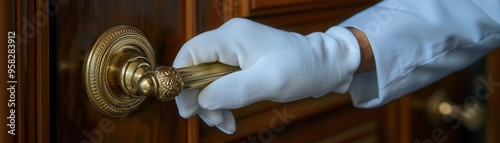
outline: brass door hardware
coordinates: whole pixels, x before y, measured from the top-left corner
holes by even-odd
[[[196,65],[177,69],[172,67],[160,66],[157,67],[153,48],[143,33],[138,29],[131,26],[124,25],[120,25],[111,28],[100,35],[88,52],[83,67],[83,75],[85,87],[88,96],[93,105],[101,112],[109,116],[118,117],[126,116],[137,109],[143,102],[147,96],[155,97],[162,102],[170,101],[184,89],[204,87],[213,81],[227,74],[240,70],[240,68],[216,62]]]
[[[464,126],[470,130],[478,130],[484,125],[486,117],[487,111],[486,106],[479,102],[464,102],[462,105],[451,102],[448,98],[448,93],[443,89],[437,89],[433,94],[428,100],[427,105],[427,111],[430,123],[437,125],[444,121],[449,120],[453,120],[449,118],[454,118],[460,121]]]

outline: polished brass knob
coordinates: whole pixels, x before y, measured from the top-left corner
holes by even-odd
[[[150,43],[141,31],[131,26],[124,25],[120,25],[111,28],[100,35],[88,52],[83,67],[83,76],[85,83],[85,88],[91,103],[101,112],[109,116],[118,117],[126,116],[138,109],[147,96],[154,97],[163,102],[170,101],[184,89],[197,88],[202,88],[219,78],[230,73],[240,70],[240,68],[216,62],[201,64],[189,67],[177,68],[162,66],[156,67],[156,63],[153,49]]]

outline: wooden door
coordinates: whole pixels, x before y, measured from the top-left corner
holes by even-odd
[[[85,55],[99,35],[109,28],[118,25],[128,25],[136,27],[144,33],[153,46],[156,56],[159,65],[171,65],[178,50],[186,40],[186,31],[188,27],[186,23],[186,0],[152,0],[148,1],[138,0],[71,0],[69,1],[53,1],[58,8],[51,22],[51,38],[54,38],[52,48],[55,48],[53,55],[57,58],[50,64],[55,64],[55,75],[50,79],[55,81],[54,93],[56,97],[54,110],[57,114],[54,118],[58,134],[54,136],[58,142],[83,142],[107,142],[187,142],[187,120],[179,116],[174,102],[161,103],[151,99],[141,106],[139,110],[128,116],[119,118],[106,116],[98,111],[89,100],[83,84],[82,72]]]
[[[277,142],[406,142],[431,141],[436,129],[450,129],[450,125],[444,124],[432,126],[426,118],[426,111],[416,107],[426,106],[427,98],[436,88],[445,88],[454,94],[467,95],[463,93],[467,85],[464,79],[467,75],[463,71],[452,75],[434,84],[381,107],[373,109],[359,109],[352,106],[349,95],[329,94],[317,99],[310,98],[294,102],[286,103],[261,102],[233,111],[237,122],[237,131],[232,135],[226,135],[215,128],[206,126],[195,117],[185,120],[179,116],[174,102],[162,103],[152,100],[143,105],[140,110],[126,117],[119,118],[109,117],[99,112],[90,102],[84,89],[82,75],[83,62],[86,54],[96,38],[107,29],[117,25],[131,25],[141,30],[152,44],[159,65],[170,65],[182,44],[196,34],[216,28],[232,17],[245,17],[275,27],[304,34],[316,31],[323,31],[355,13],[376,3],[378,0],[341,0],[335,1],[313,0],[288,0],[284,1],[248,0],[48,0],[9,1],[0,6],[2,23],[11,27],[1,27],[1,34],[16,30],[17,48],[16,76],[17,84],[16,105],[17,129],[16,136],[0,134],[0,140],[7,142],[59,142],[63,143],[110,142],[264,142],[268,141]],[[498,135],[500,130],[498,92],[493,92],[488,100],[490,110],[485,131],[487,142],[499,142]],[[499,50],[488,56],[487,65],[488,71],[495,82],[492,91],[498,88],[495,81],[500,81],[498,74]],[[457,142],[470,135],[454,130],[446,130],[447,142]],[[6,106],[0,106],[0,112],[4,118],[9,115]],[[289,120],[279,119],[284,112],[290,114]],[[1,96],[0,101],[8,101],[8,96]],[[8,70],[1,69],[2,75]],[[0,87],[7,88],[3,83]],[[1,120],[3,125],[7,120]]]

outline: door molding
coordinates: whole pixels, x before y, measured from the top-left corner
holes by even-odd
[[[50,93],[49,89],[50,81],[50,67],[49,63],[50,59],[49,38],[49,27],[50,16],[52,11],[48,8],[49,4],[49,0],[38,0],[32,1],[28,0],[20,1],[12,1],[2,1],[3,4],[1,9],[5,10],[5,14],[1,20],[4,29],[1,30],[3,34],[7,31],[15,31],[16,35],[16,76],[15,80],[17,81],[16,88],[15,108],[16,112],[16,128],[14,136],[2,135],[0,140],[8,142],[50,142]],[[1,108],[2,112],[8,110]]]

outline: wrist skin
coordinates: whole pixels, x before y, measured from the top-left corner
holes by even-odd
[[[355,74],[359,74],[360,73],[374,71],[375,69],[375,63],[374,56],[372,51],[371,46],[365,34],[361,31],[355,28],[350,27],[346,28],[351,31],[353,33],[357,40],[360,48],[360,65],[359,65],[357,70],[356,70]]]

